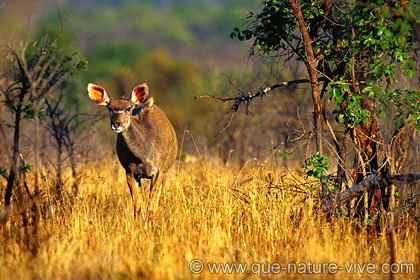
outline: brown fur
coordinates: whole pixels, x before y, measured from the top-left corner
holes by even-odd
[[[157,210],[164,174],[173,164],[176,158],[177,152],[177,140],[175,132],[171,124],[164,113],[158,106],[154,104],[152,99],[146,102],[148,95],[148,88],[146,84],[142,84],[141,90],[145,91],[144,93],[133,90],[132,99],[122,98],[109,99],[104,89],[98,86],[89,86],[87,90],[99,90],[102,94],[88,92],[91,98],[97,98],[101,100],[109,100],[106,104],[110,112],[111,123],[111,127],[114,131],[119,132],[117,139],[117,154],[120,161],[126,172],[127,181],[134,203],[134,211],[135,217],[140,211],[139,193],[135,181],[141,186],[141,178],[150,179],[150,187],[149,202],[147,207],[149,212],[149,217]],[[139,105],[136,108],[133,100]],[[99,104],[97,100],[93,99],[92,101]],[[139,97],[144,99],[136,101]]]

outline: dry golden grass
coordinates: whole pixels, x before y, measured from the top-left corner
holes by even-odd
[[[258,164],[251,168],[238,168],[208,161],[176,164],[166,180],[160,211],[153,222],[147,222],[142,219],[134,220],[131,200],[123,171],[118,165],[115,158],[83,168],[85,174],[78,197],[72,205],[67,197],[62,204],[48,203],[44,208],[35,237],[39,245],[36,255],[31,254],[23,241],[24,229],[18,217],[10,216],[1,229],[0,264],[0,279],[156,279],[259,278],[253,274],[211,274],[206,266],[202,273],[195,275],[190,272],[189,264],[192,259],[201,259],[205,264],[209,262],[266,263],[277,262],[283,265],[309,261],[313,263],[334,262],[340,265],[357,261],[361,264],[371,262],[378,264],[390,261],[386,230],[369,241],[364,227],[357,227],[345,218],[331,218],[319,217],[316,213],[317,202],[309,194],[296,194],[292,181],[285,177],[281,168],[266,167]],[[412,225],[404,228],[396,237],[396,248],[397,262],[414,262],[416,270],[414,275],[396,275],[396,279],[418,279],[420,260],[420,236],[418,227]],[[262,274],[262,278],[315,279],[382,279],[390,277],[383,274],[348,274],[344,273],[314,275],[287,274],[283,271],[280,275]],[[51,196],[47,191],[42,198],[51,200]]]

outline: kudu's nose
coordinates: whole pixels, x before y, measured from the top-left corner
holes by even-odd
[[[112,130],[117,131],[121,129],[121,123],[119,122],[113,122],[111,125]]]

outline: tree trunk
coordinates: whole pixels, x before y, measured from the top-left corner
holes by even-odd
[[[66,144],[65,142],[65,145],[66,149],[69,156],[72,172],[73,180],[73,185],[72,187],[73,191],[73,195],[76,197],[78,193],[78,180],[79,182],[77,171],[76,162],[74,156],[74,143],[72,142],[68,139]]]
[[[312,91],[312,95],[314,107],[314,123],[316,142],[316,151],[322,153],[323,151],[322,146],[323,124],[322,104],[319,90],[318,85],[318,81],[316,67],[316,62],[315,57],[312,46],[313,41],[308,32],[298,0],[287,0],[287,1],[293,9],[294,15],[299,25],[305,47],[305,51],[307,56],[307,61],[306,65],[310,78]]]
[[[34,140],[34,197],[36,198],[39,194],[39,178],[40,170],[39,149],[40,151],[39,144],[40,144],[39,137],[39,123],[40,125],[39,116],[39,111],[42,104],[42,103],[34,104],[34,119],[35,121],[34,134],[35,139]],[[38,236],[37,238],[38,230],[38,225],[40,218],[40,210],[37,204],[34,204],[31,208],[31,217],[33,226],[32,227],[30,234],[31,235],[30,250],[33,256],[36,256],[38,251],[39,245]]]
[[[57,141],[57,177],[56,190],[56,194],[61,200],[62,196],[62,189],[63,185],[62,174],[62,163],[63,145],[62,140],[58,138]]]
[[[338,152],[339,155],[337,167],[337,179],[341,182],[340,185],[343,185],[346,180],[346,176],[345,171],[346,171],[345,167],[347,155],[348,145],[350,137],[350,132],[346,131],[343,136],[342,141],[340,148]]]
[[[358,183],[365,179],[367,174],[371,173],[374,170],[378,170],[377,149],[377,139],[379,128],[379,121],[374,117],[376,112],[376,104],[374,100],[370,100],[366,98],[361,101],[361,108],[369,111],[370,114],[366,124],[362,122],[356,129],[354,133],[354,140],[359,160],[359,164],[355,165],[354,176],[355,182]],[[370,189],[366,199],[364,200],[363,207],[368,210],[365,214],[366,220],[373,219],[379,210],[382,199],[382,194],[384,191],[385,186],[376,185],[371,189]],[[369,231],[372,233],[377,231],[377,221],[372,221],[372,226]]]
[[[367,110],[370,113],[366,123],[362,123],[354,130],[352,135],[355,149],[355,155],[353,167],[353,179],[356,184],[366,179],[367,175],[376,170],[378,170],[377,147],[377,140],[379,129],[379,123],[377,119],[375,119],[376,107],[375,101],[366,98],[361,101],[361,109]],[[384,189],[387,187],[383,185],[374,185],[367,193],[365,193],[362,202],[356,210],[359,215],[364,215],[365,224],[371,224],[372,225],[369,230],[372,233],[377,232],[377,227],[379,224],[379,220],[373,221],[373,220],[380,208],[380,205],[383,199]]]
[[[408,157],[409,149],[406,147],[409,147],[409,143],[407,143],[407,138],[412,135],[414,127],[412,122],[407,125],[403,125],[396,129],[393,135],[390,147],[389,156],[390,154],[389,165],[389,174],[398,174],[403,172],[405,168],[405,164]],[[390,223],[393,227],[391,228],[398,227],[399,213],[400,212],[396,207],[395,194],[397,186],[395,184],[391,184],[388,196],[388,204],[386,208],[390,214]]]
[[[24,97],[26,93],[25,90],[21,90],[16,109],[15,121],[14,130],[14,139],[12,160],[8,178],[7,183],[5,198],[5,204],[6,206],[10,205],[10,202],[13,188],[18,170],[17,169],[17,162],[19,154],[20,132],[20,126],[22,115],[22,109]]]
[[[360,150],[361,159],[364,163],[359,164],[356,171],[357,173],[355,177],[357,183],[364,179],[364,174],[369,174],[374,170],[378,170],[377,149],[377,139],[379,128],[379,124],[378,120],[374,118],[376,111],[376,103],[372,100],[364,99],[361,104],[361,108],[370,112],[370,116],[368,118],[368,123],[366,124],[361,123],[355,131],[355,142],[357,146],[356,149]],[[361,170],[364,168],[366,170]]]
[[[34,119],[35,123],[34,130],[34,196],[36,197],[39,193],[39,182],[40,170],[39,147],[40,143],[39,134],[39,127],[40,123],[39,118],[39,113],[40,107],[37,103],[37,105],[34,105]]]

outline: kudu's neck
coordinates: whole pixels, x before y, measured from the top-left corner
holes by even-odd
[[[140,126],[133,116],[130,116],[130,124],[127,129],[122,132],[121,131],[121,135],[130,150],[136,149],[138,145],[139,141],[142,142],[144,137],[144,134]]]

